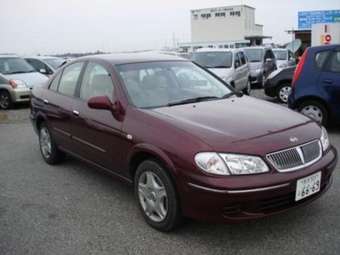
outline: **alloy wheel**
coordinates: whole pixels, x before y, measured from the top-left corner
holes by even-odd
[[[8,94],[6,93],[0,93],[0,108],[4,109],[8,109],[10,105],[10,98]]]
[[[284,86],[280,88],[279,93],[279,98],[281,102],[286,103],[288,102],[289,95],[291,94],[292,89],[291,87],[287,85],[288,86]]]
[[[43,155],[46,159],[50,158],[52,152],[52,148],[51,137],[49,132],[47,128],[46,127],[42,127],[40,131],[40,135],[39,139],[40,143],[41,151]]]
[[[152,171],[145,171],[140,175],[138,183],[138,195],[141,206],[144,212],[152,221],[157,222],[162,222],[166,217],[168,213],[168,199],[166,190],[164,185],[160,178]]]

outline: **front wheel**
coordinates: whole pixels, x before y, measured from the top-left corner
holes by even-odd
[[[311,100],[307,100],[309,101],[304,102],[298,107],[298,111],[303,114],[311,118],[317,122],[327,127],[329,114],[325,106],[321,103],[317,101]]]
[[[250,95],[251,91],[251,84],[250,79],[248,79],[246,88],[243,90],[243,93],[246,95]]]
[[[13,104],[12,101],[11,97],[8,91],[4,90],[0,91],[0,109],[6,110],[11,108]]]
[[[175,188],[168,174],[162,166],[153,160],[147,160],[140,164],[135,175],[135,192],[138,203],[144,218],[150,226],[160,231],[167,232],[171,231],[180,224],[182,217],[179,202]]]

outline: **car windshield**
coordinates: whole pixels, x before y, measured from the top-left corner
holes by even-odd
[[[170,61],[168,62],[161,62],[143,63],[118,65],[117,68],[121,77],[124,82],[126,89],[130,99],[135,106],[141,108],[153,108],[178,105],[183,104],[222,99],[234,94],[225,84],[201,68],[190,62],[182,62]]]
[[[249,62],[262,62],[263,60],[263,52],[265,52],[261,49],[244,49],[244,51],[246,55],[248,58]]]
[[[50,59],[45,59],[45,60],[47,63],[48,64],[54,69],[58,69],[65,61],[64,59],[60,58],[48,58]]]
[[[232,64],[232,53],[230,52],[198,52],[194,53],[192,58],[195,62],[204,67],[209,68],[231,68]]]
[[[34,68],[23,59],[19,58],[15,58],[11,57],[12,58],[0,58],[0,73],[5,74],[11,74],[26,73],[35,72]]]
[[[288,58],[288,53],[287,51],[279,50],[273,50],[273,52],[277,60],[287,60]]]

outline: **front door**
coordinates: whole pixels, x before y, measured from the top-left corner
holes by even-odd
[[[107,110],[98,110],[89,108],[87,102],[91,97],[100,96],[106,96],[113,102],[115,95],[115,87],[112,80],[111,75],[107,68],[103,65],[95,62],[89,62],[86,67],[80,88],[78,98],[74,107],[74,111],[77,113],[74,117],[74,126],[73,139],[77,144],[77,153],[83,158],[91,161],[107,169],[117,172],[122,171],[120,162],[122,162],[123,152],[120,146],[122,139],[125,139],[122,133],[122,122],[116,120],[111,112]]]

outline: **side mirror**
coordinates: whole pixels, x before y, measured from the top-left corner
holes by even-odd
[[[38,71],[42,74],[48,74],[47,70],[45,69],[41,69]]]
[[[108,110],[112,111],[113,109],[112,104],[110,100],[107,96],[99,96],[97,97],[93,97],[88,100],[88,104],[89,108],[93,109],[104,110]]]

